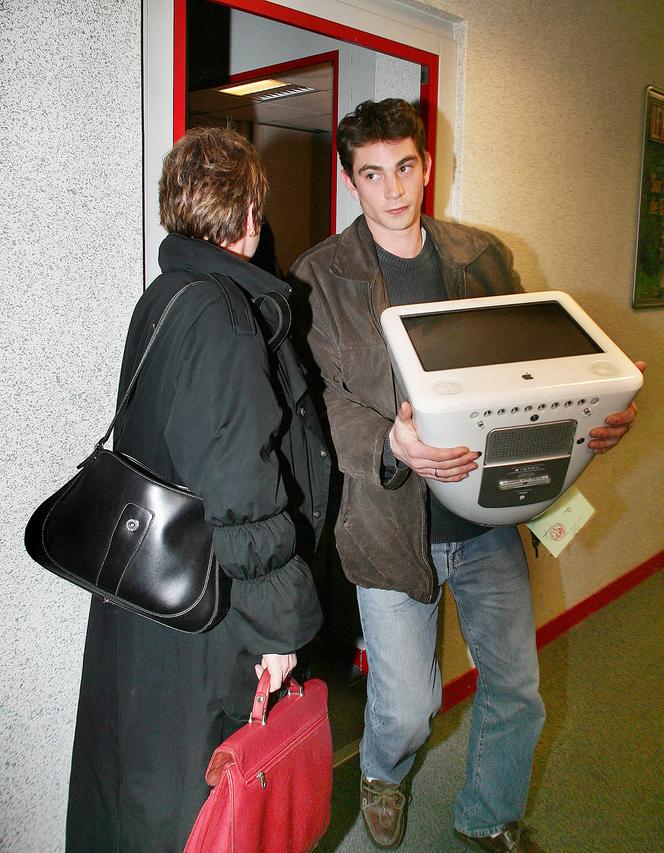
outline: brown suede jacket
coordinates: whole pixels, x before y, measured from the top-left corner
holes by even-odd
[[[380,480],[384,438],[396,415],[397,403],[389,357],[379,322],[380,314],[389,304],[373,240],[363,215],[350,226],[302,255],[290,270],[294,292],[307,293],[312,319],[306,340],[324,383],[324,400],[335,450],[344,481],[340,509],[335,529],[337,547],[346,575],[355,585],[402,591],[418,601],[431,602],[435,592],[435,574],[430,557],[425,480],[411,475],[396,488],[386,488]],[[521,289],[509,250],[494,235],[464,226],[437,221],[423,215],[422,223],[438,251],[443,284],[449,299],[509,293]]]

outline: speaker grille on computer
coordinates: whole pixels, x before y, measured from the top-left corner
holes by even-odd
[[[577,423],[574,419],[533,425],[528,425],[495,429],[487,436],[485,465],[500,462],[514,462],[527,459],[564,455],[571,453]]]

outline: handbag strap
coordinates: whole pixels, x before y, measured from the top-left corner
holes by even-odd
[[[104,447],[110,436],[121,412],[126,405],[138,379],[139,375],[163,325],[176,300],[191,287],[208,281],[211,279],[202,279],[188,283],[171,297],[154,329],[150,339],[121,401],[117,406],[115,414],[103,437],[95,445],[95,452]],[[259,311],[265,300],[270,299],[276,306],[279,319],[279,326],[266,343],[268,348],[274,352],[288,335],[291,325],[291,310],[287,299],[279,291],[271,291],[256,297],[252,300]],[[77,467],[82,467],[87,459]]]
[[[116,422],[121,412],[126,405],[138,379],[139,375],[164,323],[167,316],[178,298],[190,288],[202,283],[206,280],[197,280],[186,285],[173,295],[167,304],[159,320],[155,326],[149,341],[122,399],[118,405],[114,416],[105,434],[95,445],[95,450],[102,448],[108,440],[112,432]]]
[[[266,725],[267,709],[271,676],[270,671],[266,668],[261,675],[258,684],[252,708],[248,722],[251,723],[259,723],[262,725]]]

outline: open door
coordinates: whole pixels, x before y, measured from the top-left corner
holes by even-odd
[[[336,121],[365,99],[398,96],[419,104],[436,172],[425,193],[424,211],[433,214],[435,190],[437,213],[454,215],[459,201],[455,163],[455,138],[462,129],[457,117],[460,87],[456,29],[451,18],[391,4],[379,13],[373,0],[355,0],[351,5],[343,0],[290,0],[294,9],[264,0],[143,0],[144,198],[144,253],[146,285],[158,274],[157,249],[164,235],[158,219],[157,187],[163,156],[188,125],[189,92],[202,90],[239,75],[309,57],[332,53],[337,55]],[[330,187],[329,231],[341,231],[359,214],[359,205],[343,188],[340,168],[332,155],[336,173]],[[188,19],[200,13],[208,22],[202,27]],[[191,32],[198,26],[198,45],[192,51]],[[229,48],[225,53],[217,48],[224,43]]]

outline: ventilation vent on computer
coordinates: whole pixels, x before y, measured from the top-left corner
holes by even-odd
[[[485,465],[500,462],[516,462],[569,454],[571,451],[577,424],[576,420],[566,420],[533,425],[496,429],[491,432],[487,438]]]

